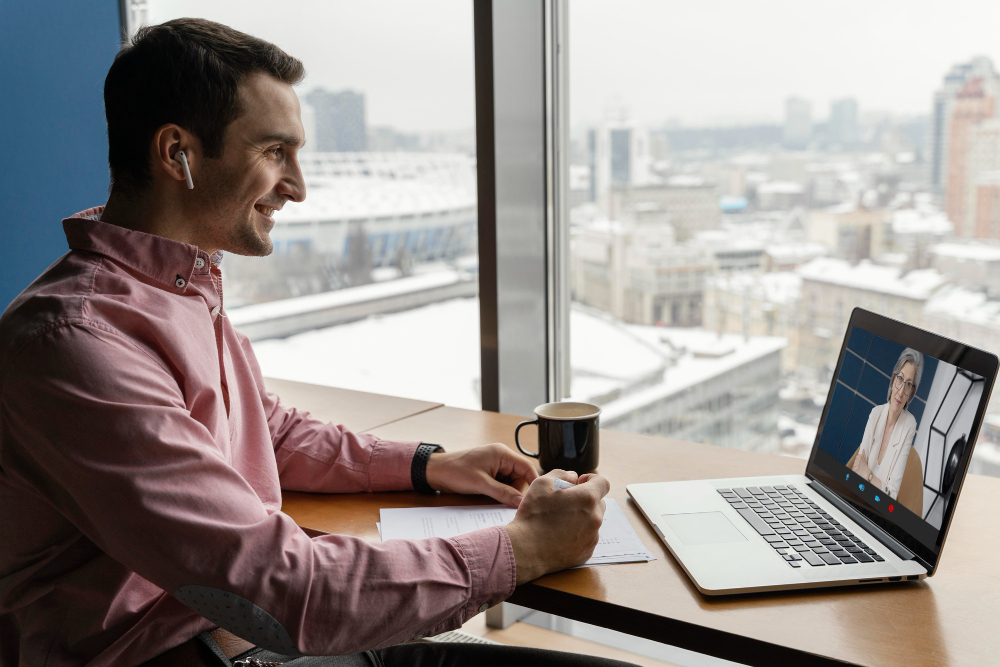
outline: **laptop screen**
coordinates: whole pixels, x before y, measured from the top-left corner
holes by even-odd
[[[925,559],[935,563],[972,451],[995,372],[987,372],[988,378],[961,364],[983,367],[979,359],[990,355],[968,355],[979,351],[893,321],[889,328],[877,322],[883,318],[857,310],[848,329],[807,472],[812,474]]]

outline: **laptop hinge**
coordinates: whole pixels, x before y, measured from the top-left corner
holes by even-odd
[[[843,500],[834,492],[817,480],[813,479],[808,484],[821,495],[878,539],[901,559],[906,560],[917,560],[916,555],[909,550],[888,533]]]

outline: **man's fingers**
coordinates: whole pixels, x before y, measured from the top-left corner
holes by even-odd
[[[505,447],[502,453],[504,459],[501,463],[501,468],[512,478],[519,478],[524,480],[529,484],[539,476],[533,465],[527,458],[513,452]]]
[[[522,495],[518,490],[513,487],[498,481],[490,477],[486,477],[486,485],[485,494],[502,503],[510,507],[517,508],[522,500]]]
[[[581,482],[578,486],[592,490],[596,490],[599,494],[598,498],[602,498],[608,494],[610,490],[610,482],[604,477],[598,474],[589,474],[586,480]]]
[[[556,477],[570,483],[577,484],[579,477],[577,472],[555,469],[545,474],[544,477]]]

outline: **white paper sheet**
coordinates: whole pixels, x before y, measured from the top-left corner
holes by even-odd
[[[388,508],[380,509],[379,533],[383,541],[394,539],[422,539],[432,537],[448,538],[482,528],[508,524],[514,517],[517,510],[501,505],[483,506]],[[654,556],[642,544],[617,501],[606,498],[606,512],[600,531],[599,542],[591,558],[583,566],[655,560]]]

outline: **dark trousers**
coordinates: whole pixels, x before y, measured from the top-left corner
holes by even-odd
[[[290,667],[522,667],[637,667],[633,664],[587,655],[513,646],[478,644],[415,642],[387,647],[353,655],[320,657],[316,656],[293,658],[277,655],[262,649],[255,649],[234,658],[232,662],[239,665],[238,660],[248,658],[264,662],[269,661],[281,662]]]

